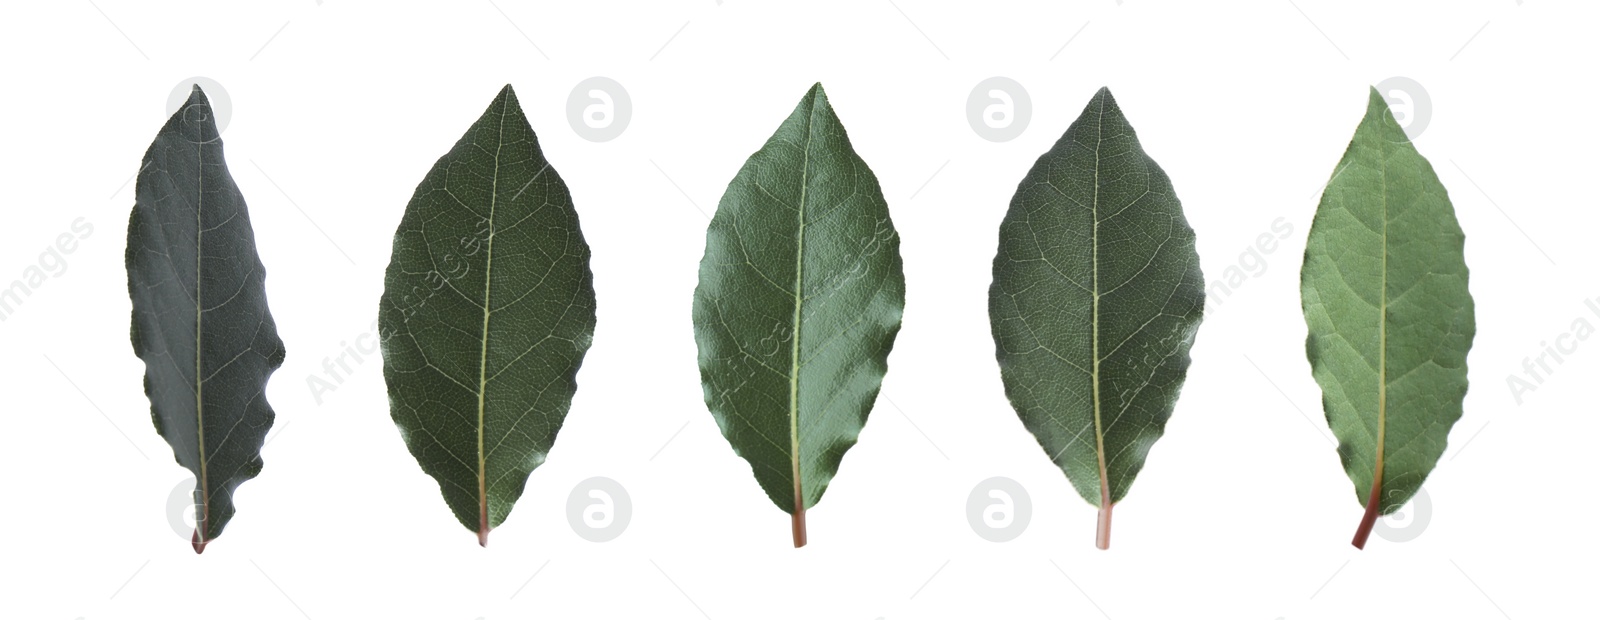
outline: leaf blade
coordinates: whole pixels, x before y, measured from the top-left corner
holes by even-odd
[[[991,325],[1006,395],[1027,428],[1085,501],[1102,509],[1098,546],[1108,546],[1110,508],[1125,496],[1173,410],[1189,364],[1188,352],[1201,319],[1205,293],[1193,236],[1166,174],[1144,151],[1108,89],[1101,88],[1052,149],[1041,156],[1019,186],[1002,224],[990,295]]]
[[[591,342],[595,325],[595,300],[589,254],[568,189],[546,159],[510,85],[506,86],[451,150],[430,169],[408,205],[397,231],[380,307],[379,326],[391,415],[415,459],[438,483],[451,512],[486,545],[488,532],[502,523],[521,494],[529,475],[547,458],[576,391],[576,373]]]
[[[1303,311],[1308,325],[1307,356],[1323,395],[1324,413],[1338,441],[1340,458],[1366,512],[1353,544],[1361,548],[1376,517],[1399,509],[1418,489],[1442,454],[1449,429],[1460,416],[1467,388],[1466,361],[1475,330],[1462,233],[1443,185],[1393,117],[1382,95],[1371,89],[1366,112],[1321,199],[1310,230],[1301,282]]]
[[[774,504],[794,516],[796,547],[804,544],[803,512],[819,501],[846,451],[854,444],[880,388],[904,306],[904,279],[895,230],[876,178],[852,147],[820,84],[815,85],[762,148],[750,157],[730,184],[710,225],[692,310],[706,405],[736,452],[750,463],[758,482]]]
[[[135,353],[146,363],[145,390],[151,403],[153,424],[174,450],[176,460],[195,475],[196,529],[192,543],[197,553],[221,533],[234,514],[233,489],[261,472],[260,450],[276,415],[263,395],[266,383],[286,355],[267,305],[264,286],[265,270],[258,257],[245,200],[228,172],[212,110],[202,90],[196,85],[182,108],[163,126],[148,150],[136,182],[136,202],[130,218],[125,259],[132,310],[130,336]]]

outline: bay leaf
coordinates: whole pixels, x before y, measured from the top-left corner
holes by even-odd
[[[546,159],[510,85],[506,86],[449,152],[440,158],[419,184],[397,228],[379,311],[379,330],[392,417],[413,457],[438,484],[450,510],[486,547],[489,531],[504,522],[534,469],[543,463],[553,446],[577,388],[576,374],[592,341],[596,320],[590,256],[568,188]]]
[[[1167,175],[1142,149],[1134,131],[1109,91],[1102,87],[1049,151],[1042,155],[1022,181],[1001,224],[989,302],[992,329],[1005,392],[1024,425],[1084,499],[1100,509],[1096,543],[1102,550],[1109,546],[1112,507],[1125,497],[1174,409],[1190,362],[1189,353],[1202,316],[1205,291],[1193,234]]]
[[[262,471],[260,452],[275,415],[263,392],[270,376],[284,361],[285,351],[268,308],[264,286],[265,270],[259,258],[245,200],[228,171],[212,108],[202,90],[196,85],[185,103],[160,130],[145,155],[136,183],[136,202],[130,218],[125,259],[132,310],[131,340],[134,351],[145,363],[145,387],[156,428],[173,449],[177,462],[192,472],[196,480],[194,549],[198,554],[221,533],[234,514],[233,490]]]
[[[734,451],[749,462],[759,485],[779,508],[791,514],[794,546],[806,544],[805,512],[820,500],[847,450],[855,444],[880,389],[904,307],[904,279],[898,237],[876,177],[855,152],[821,85],[816,83],[763,146],[747,160],[728,187],[709,226],[692,310],[705,402]]]
[[[1338,442],[1338,453],[1365,511],[1352,544],[1363,548],[1377,518],[1399,509],[1416,493],[1443,453],[1450,428],[1460,417],[1468,386],[1466,360],[1475,333],[1474,308],[1464,256],[1464,238],[1445,188],[1398,124],[1381,94],[1371,89],[1365,115],[1324,191],[1310,229],[1301,276],[1303,310],[1308,328],[1306,350],[1314,376],[1322,390],[1325,415]]]

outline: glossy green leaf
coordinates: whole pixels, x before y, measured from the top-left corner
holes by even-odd
[[[422,470],[435,479],[454,516],[486,545],[489,531],[503,522],[522,493],[530,473],[545,460],[568,411],[577,386],[575,376],[592,339],[595,323],[595,297],[587,247],[567,187],[545,158],[509,84],[452,149],[435,164],[416,189],[397,230],[380,305],[379,328],[392,418]]]
[[[1020,185],[1002,222],[990,296],[990,317],[1006,394],[1026,427],[1083,498],[1100,509],[1097,546],[1108,547],[1111,508],[1125,496],[1172,413],[1190,362],[1189,352],[1203,312],[1204,290],[1194,236],[1166,174],[1142,149],[1133,130],[1108,90],[1101,88],[1057,143],[1039,159]]]
[[[795,546],[805,545],[804,513],[820,499],[846,452],[855,443],[879,391],[904,306],[904,283],[898,238],[876,178],[853,149],[820,84],[815,85],[762,148],[750,157],[730,184],[709,227],[692,309],[705,401],[733,449],[750,463],[758,482],[775,504],[793,516]]]
[[[1442,454],[1450,427],[1459,419],[1468,385],[1466,359],[1476,329],[1463,251],[1464,237],[1446,193],[1430,165],[1410,142],[1376,89],[1370,91],[1367,112],[1323,194],[1311,227],[1301,277],[1302,302],[1309,333],[1306,348],[1315,379],[1322,388],[1325,414],[1339,443],[1338,452],[1359,499],[1367,509],[1353,543],[1362,548],[1377,516],[1398,510],[1418,490]]]
[[[182,108],[169,119],[145,154],[136,184],[136,202],[131,216],[125,257],[132,311],[131,340],[135,352],[145,363],[145,386],[156,428],[172,447],[177,462],[194,473],[196,528],[192,541],[197,553],[221,533],[234,514],[233,491],[262,470],[260,451],[275,414],[263,395],[268,378],[284,361],[285,351],[268,308],[264,286],[265,271],[259,259],[245,201],[228,171],[209,101],[197,85]]]

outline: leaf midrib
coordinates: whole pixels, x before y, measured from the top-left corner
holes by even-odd
[[[1386,396],[1387,382],[1386,378],[1387,286],[1387,261],[1388,188],[1388,155],[1385,150],[1388,145],[1380,143],[1379,147],[1381,183],[1383,187],[1381,205],[1382,203],[1380,278],[1380,298],[1378,322],[1379,336],[1379,360],[1377,376],[1378,384],[1378,425],[1376,438],[1374,476],[1369,502],[1380,502],[1378,509],[1381,513],[1381,494],[1385,455],[1386,417]]]
[[[1093,184],[1094,188],[1091,203],[1092,233],[1091,278],[1092,309],[1091,316],[1092,351],[1091,381],[1098,471],[1100,480],[1101,500],[1100,508],[1109,509],[1111,503],[1108,471],[1101,414],[1100,380],[1099,375],[1101,359],[1099,353],[1099,309],[1098,230],[1100,222],[1098,215],[1098,197],[1099,191],[1100,153],[1103,141],[1103,123],[1105,111],[1105,94],[1098,95],[1099,109],[1096,118],[1096,144],[1094,150],[1095,160]]]
[[[487,353],[489,338],[489,324],[491,313],[491,285],[493,249],[495,233],[494,219],[498,195],[498,173],[500,153],[504,140],[503,133],[506,111],[512,103],[508,99],[502,103],[502,108],[497,129],[497,138],[493,169],[491,175],[491,199],[488,217],[489,230],[485,245],[485,271],[483,301],[482,328],[480,342],[480,377],[478,391],[477,432],[477,470],[480,518],[479,523],[480,544],[484,543],[489,530],[486,481],[485,425],[487,373]]]
[[[796,206],[797,216],[795,281],[793,290],[794,304],[791,350],[790,391],[790,451],[795,503],[793,512],[798,513],[805,509],[801,472],[798,420],[799,415],[798,402],[799,395],[800,347],[803,294],[805,224],[805,209],[809,179],[809,151],[813,131],[813,118],[816,112],[815,95],[812,95],[811,108],[807,113],[805,126],[806,136],[802,149],[802,171],[799,202]]]
[[[197,445],[199,460],[198,484],[201,492],[201,514],[197,515],[197,537],[202,544],[207,540],[206,531],[209,518],[209,491],[203,415],[203,394],[204,376],[202,363],[203,323],[204,304],[202,300],[204,248],[203,239],[204,161],[203,157],[204,140],[196,142],[197,167],[196,230],[196,277],[194,303],[196,307],[195,320],[195,394]]]

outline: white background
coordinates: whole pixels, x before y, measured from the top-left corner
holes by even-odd
[[[6,214],[0,227],[0,286],[18,278],[80,216],[94,230],[0,327],[4,406],[0,616],[24,618],[732,618],[1542,618],[1592,616],[1596,542],[1593,454],[1600,337],[1581,342],[1519,405],[1506,381],[1582,318],[1598,326],[1594,205],[1596,9],[1590,4],[1508,0],[1440,3],[1286,1],[1021,3],[669,1],[639,3],[472,1],[424,6],[342,1],[140,3],[75,0],[11,4],[0,21],[5,96],[0,147]],[[514,85],[549,158],[570,186],[593,254],[600,322],[558,444],[486,550],[451,515],[390,424],[379,358],[369,358],[318,405],[306,380],[372,327],[393,231],[415,186],[508,81]],[[1094,511],[1073,492],[1007,406],[995,364],[985,305],[998,224],[1018,181],[1102,85],[1110,86],[1148,151],[1170,174],[1195,230],[1206,279],[1216,281],[1280,217],[1294,230],[1256,273],[1209,309],[1175,415],[1117,516],[1111,551],[1093,548]],[[879,176],[903,241],[908,303],[881,400],[824,499],[809,515],[811,545],[791,549],[787,515],[771,504],[719,433],[701,398],[689,309],[708,218],[728,181],[815,81],[823,82],[858,151]],[[1464,416],[1426,487],[1433,509],[1391,523],[1422,535],[1407,543],[1377,537],[1360,553],[1347,544],[1362,511],[1336,456],[1304,353],[1297,270],[1316,199],[1364,112],[1368,86],[1395,75],[1414,78],[1432,97],[1431,121],[1416,142],[1449,190],[1464,231],[1478,318]],[[170,524],[169,497],[189,479],[153,428],[130,344],[123,250],[134,173],[179,81],[199,74],[221,82],[233,101],[225,155],[251,209],[271,304],[289,355],[267,390],[278,417],[261,476],[238,489],[238,515],[201,557]],[[618,80],[632,96],[633,121],[616,141],[586,142],[568,125],[564,106],[574,84],[596,74]],[[1021,82],[1034,102],[1030,126],[1011,142],[983,141],[966,121],[966,97],[979,81],[998,74]],[[617,479],[634,503],[629,529],[608,544],[582,540],[565,519],[568,493],[592,475]],[[1018,480],[1033,500],[1029,529],[1008,544],[982,540],[965,518],[968,493],[991,475]]]

